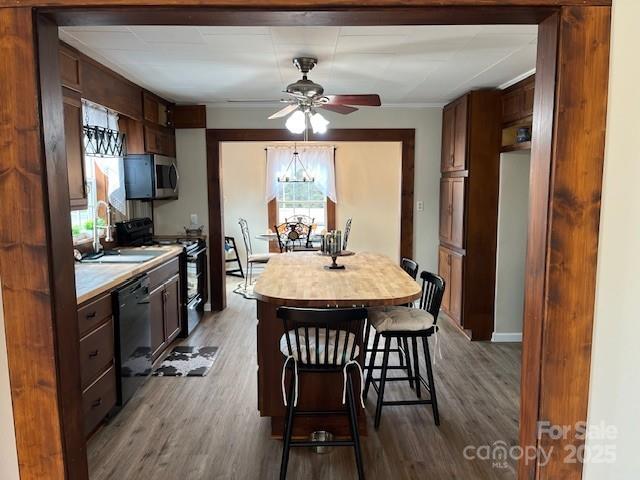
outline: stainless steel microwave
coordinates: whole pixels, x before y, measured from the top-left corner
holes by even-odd
[[[175,158],[152,154],[140,154],[138,155],[127,155],[124,159],[125,189],[127,199],[173,199],[178,198],[179,188],[179,172]]]

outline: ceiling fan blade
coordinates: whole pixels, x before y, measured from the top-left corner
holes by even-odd
[[[298,104],[290,104],[268,117],[268,119],[274,119],[284,117],[298,108]]]
[[[373,106],[381,106],[381,101],[379,95],[375,94],[352,94],[348,95],[328,95],[328,104],[341,105],[350,105]]]
[[[324,105],[319,105],[319,108],[342,114],[349,114],[358,110],[358,108],[353,107],[346,105],[322,104]]]

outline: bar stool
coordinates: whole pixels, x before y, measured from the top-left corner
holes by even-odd
[[[351,373],[355,368],[360,374],[360,402],[364,409],[362,371],[357,359],[362,339],[363,323],[367,315],[366,309],[360,308],[338,309],[307,309],[280,307],[277,311],[277,317],[283,321],[285,332],[280,339],[279,349],[286,358],[282,374],[282,386],[283,400],[286,407],[286,420],[283,438],[284,442],[280,475],[281,480],[286,479],[290,447],[351,446],[354,450],[359,480],[364,479],[364,475],[357,421],[357,409]],[[343,403],[347,405],[346,409],[328,412],[322,411],[298,411],[297,407],[299,383],[298,378],[300,374],[311,373],[317,374],[342,372],[344,380],[343,389]],[[316,416],[324,414],[346,415],[349,420],[351,439],[347,440],[319,441],[292,440],[294,418],[301,416]],[[285,379],[287,369],[293,373],[287,396],[285,389]]]
[[[367,371],[364,393],[365,399],[372,383],[378,396],[374,423],[375,429],[379,427],[383,406],[402,405],[431,404],[435,423],[439,425],[439,417],[436,392],[428,343],[428,337],[436,333],[438,329],[436,324],[445,287],[445,281],[437,275],[429,272],[423,271],[420,276],[422,280],[422,290],[419,308],[415,308],[399,306],[370,309],[368,319],[375,331],[374,343]],[[408,345],[408,340],[412,341],[414,374],[409,373],[407,377],[399,377],[387,378],[389,359],[392,338],[401,339]],[[385,386],[387,381],[402,381],[413,380],[418,400],[384,401]],[[420,373],[418,350],[418,339],[422,339],[427,375],[426,383]],[[374,367],[376,355],[379,351],[383,352],[382,367]],[[421,394],[421,383],[430,394],[429,400],[423,400]],[[373,371],[379,368],[381,372],[380,378],[373,378]],[[378,346],[381,336],[385,341],[383,350],[379,350]]]
[[[398,353],[399,366],[388,366],[388,369],[397,370],[406,370],[408,374],[408,380],[410,388],[414,389],[411,362],[407,338],[396,338],[397,347],[390,350],[391,353]],[[411,259],[403,257],[400,263],[401,268],[414,280],[416,280],[419,268],[418,263]],[[371,323],[367,320],[365,332],[365,339],[366,353],[371,353],[373,349],[368,348],[368,344],[370,333]],[[366,364],[366,356],[365,359],[365,370],[368,368]],[[374,367],[374,369],[378,369],[382,367]],[[411,303],[406,306],[413,306]]]

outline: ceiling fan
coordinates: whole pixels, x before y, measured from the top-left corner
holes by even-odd
[[[322,109],[341,114],[349,114],[358,110],[354,105],[361,106],[372,106],[376,107],[381,105],[380,97],[376,94],[325,95],[322,86],[308,79],[307,75],[315,66],[318,62],[316,58],[308,57],[298,57],[293,59],[293,63],[303,75],[301,79],[287,86],[284,92],[292,98],[280,100],[288,105],[267,118],[272,119],[281,118],[291,114],[286,123],[287,128],[293,133],[302,133],[306,130],[308,117],[314,133],[324,133],[329,122],[317,110]]]

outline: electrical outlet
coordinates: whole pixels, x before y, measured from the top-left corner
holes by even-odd
[[[424,211],[424,202],[422,201],[417,201],[417,211],[421,212]]]
[[[197,225],[198,223],[198,215],[196,214],[190,214],[190,221],[192,225]]]

